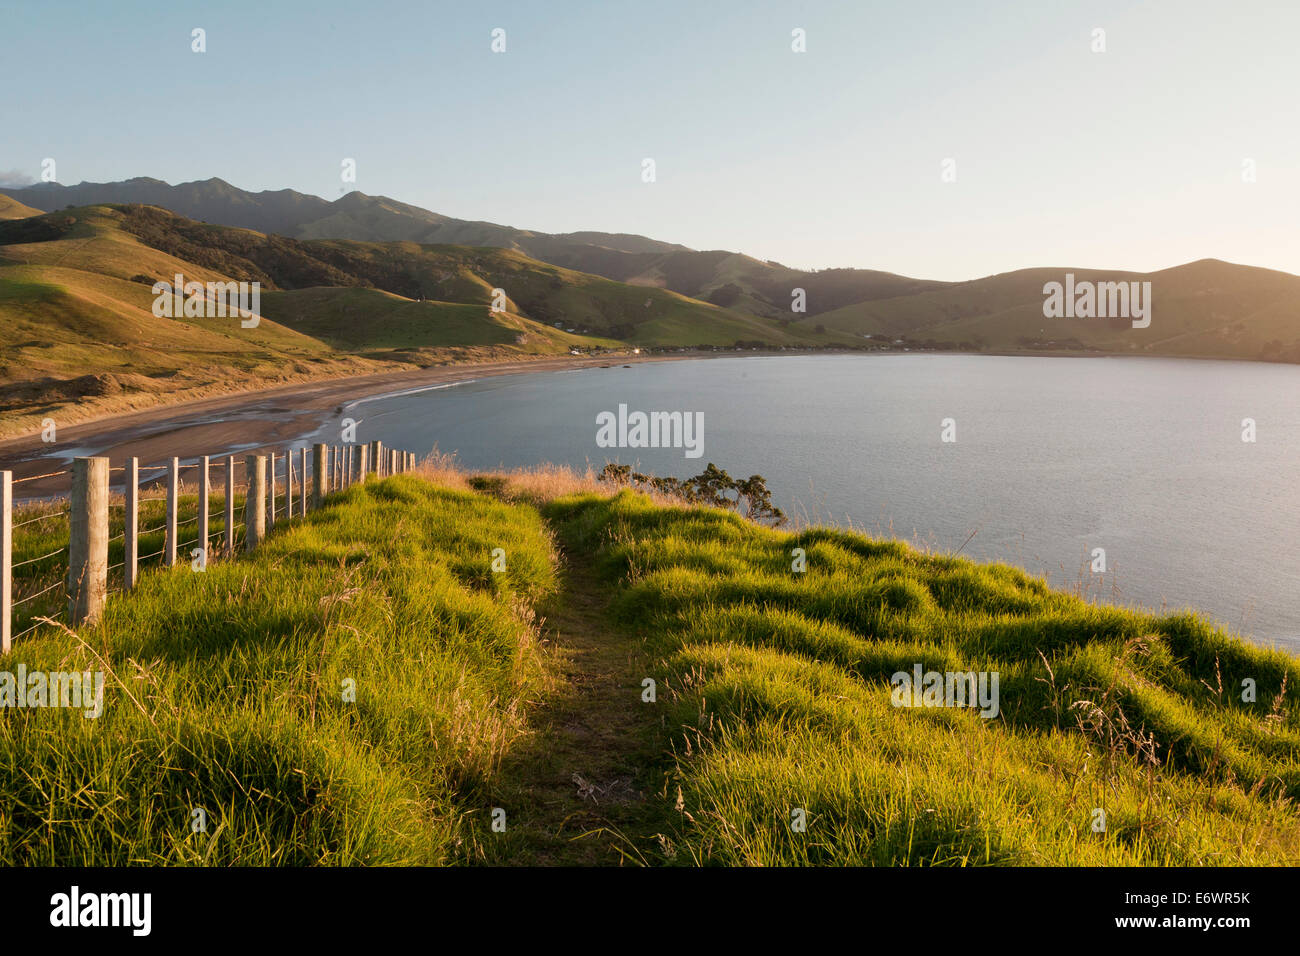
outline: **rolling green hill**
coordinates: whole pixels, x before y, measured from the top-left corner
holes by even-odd
[[[1095,605],[1004,564],[982,564],[848,531],[811,527],[792,532],[758,526],[732,512],[619,490],[557,468],[475,476],[433,459],[419,472],[350,486],[304,517],[280,521],[257,551],[214,559],[203,575],[150,561],[133,593],[112,597],[100,622],[74,631],[42,626],[0,660],[0,670],[104,672],[103,709],[93,720],[71,708],[12,709],[0,727],[0,865],[491,865],[1294,866],[1300,861],[1300,713],[1300,659],[1249,645],[1199,618]],[[38,595],[60,571],[30,561],[66,542],[66,518],[47,504],[24,511],[15,543],[17,595]],[[898,680],[920,670],[946,678],[948,694],[969,674],[979,697],[900,694]],[[207,831],[191,830],[189,807],[208,808]],[[1258,681],[1258,699],[1241,700],[1234,689]],[[792,571],[794,548],[806,553],[806,568]],[[150,522],[160,519],[162,502],[145,503]],[[114,538],[109,561],[122,561],[124,544]],[[198,506],[193,495],[180,502],[186,519]]]
[[[1300,361],[1300,279],[1284,273],[1206,260],[1148,274],[1078,269],[1026,269],[963,282],[939,282],[862,269],[799,270],[724,250],[700,251],[642,236],[588,231],[554,234],[452,218],[385,197],[352,192],[333,201],[288,190],[248,192],[219,179],[170,185],[157,179],[138,178],[116,183],[42,184],[0,192],[27,206],[54,211],[72,203],[149,203],[194,219],[278,234],[272,242],[283,250],[280,236],[313,241],[350,240],[332,251],[317,246],[310,252],[319,275],[283,276],[282,287],[349,284],[338,272],[406,297],[461,302],[456,279],[463,266],[481,278],[505,274],[512,280],[511,299],[530,318],[642,343],[727,345],[738,339],[800,345],[842,343],[874,348],[901,338],[899,346],[1004,351],[1099,351],[1111,353]],[[1151,329],[1133,330],[1122,322],[1042,318],[1043,282],[1061,281],[1067,271],[1082,279],[1152,281],[1156,313]],[[592,288],[595,276],[647,291],[649,315],[636,308],[636,293]],[[744,322],[755,317],[779,322],[781,334]],[[528,280],[544,271],[543,262],[567,271],[543,275],[540,289]],[[805,313],[790,310],[795,289],[805,292]],[[384,253],[366,252],[358,263],[359,244],[389,247]],[[503,254],[494,256],[481,248],[452,253],[449,246],[493,247]],[[269,253],[246,257],[270,273]],[[673,293],[697,303],[692,307],[655,294]],[[720,307],[705,323],[699,303]],[[568,284],[562,295],[546,289],[546,281]],[[162,246],[184,259],[186,250]]]
[[[42,211],[27,206],[16,200],[6,195],[0,195],[0,220],[20,219],[40,215]]]
[[[734,346],[739,342],[812,347],[853,342],[852,334],[787,325],[695,300],[664,289],[638,287],[540,262],[503,248],[295,239],[197,222],[153,206],[89,206],[0,221],[0,404],[7,432],[29,428],[57,409],[78,419],[242,388],[262,388],[290,381],[477,359],[625,347],[629,344],[661,346]],[[254,281],[262,285],[261,322],[253,329],[232,319],[158,318],[152,313],[155,281],[171,282],[178,272],[189,282]]]
[[[810,315],[856,302],[940,288],[949,283],[913,279],[879,271],[851,269],[802,271],[728,251],[699,251],[642,236],[589,231],[551,234],[485,222],[456,219],[386,197],[351,191],[333,202],[289,189],[252,193],[217,178],[173,185],[151,178],[141,177],[114,183],[81,183],[71,187],[52,182],[0,192],[46,211],[96,204],[144,204],[160,206],[192,219],[303,239],[338,239],[368,242],[414,242],[427,245],[491,246],[515,251],[534,259],[625,283],[663,289],[767,318],[791,318],[792,289],[804,288]]]
[[[889,342],[899,338],[913,345],[928,343],[934,347],[1006,351],[1080,349],[1116,354],[1143,354],[1300,362],[1300,277],[1282,272],[1206,259],[1149,274],[1061,268],[1020,270],[913,295],[854,304],[802,321]],[[1044,283],[1062,282],[1068,271],[1079,281],[1151,282],[1152,317],[1149,328],[1133,328],[1129,319],[1044,318]]]
[[[628,347],[925,349],[1154,355],[1300,362],[1300,276],[1208,259],[1148,274],[1076,269],[1027,269],[960,283],[934,283],[864,269],[802,272],[730,252],[698,252],[637,236],[591,233],[554,236],[450,219],[390,200],[353,193],[333,203],[289,191],[251,195],[218,180],[176,188],[150,180],[132,181],[120,193],[175,196],[208,213],[290,223],[304,233],[396,234],[392,241],[294,237],[196,221],[157,206],[139,204],[75,207],[42,214],[0,193],[0,404],[7,433],[31,427],[44,414],[76,404],[77,419],[237,389],[447,362]],[[154,318],[152,285],[181,274],[190,281],[258,281],[263,292],[261,325],[252,331],[232,322]],[[1080,281],[1150,281],[1153,308],[1150,328],[1134,329],[1128,319],[1043,318],[1044,282],[1061,281],[1069,271]],[[53,185],[14,191],[43,201],[83,194],[96,183],[70,189]],[[804,290],[807,312],[790,312],[793,291]],[[484,246],[425,241],[435,235]]]

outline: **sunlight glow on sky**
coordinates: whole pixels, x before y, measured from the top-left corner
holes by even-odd
[[[1207,256],[1300,273],[1300,4],[1273,0],[1019,3],[686,0],[670,2],[158,2],[5,2],[0,52],[6,95],[0,102],[0,181],[9,186],[39,179],[43,157],[55,157],[61,183],[151,176],[174,183],[217,176],[247,190],[291,188],[333,199],[341,195],[340,162],[357,159],[357,188],[454,216],[552,232],[590,229],[637,233],[702,249],[730,249],[804,268],[853,266],[939,279],[964,279],[1033,266],[1154,270]],[[791,30],[806,29],[807,53],[791,52]],[[206,29],[207,53],[189,49],[194,27]],[[489,49],[494,27],[506,30],[506,53]],[[656,160],[657,182],[641,182],[641,161]],[[1106,30],[1106,53],[1092,53],[1092,30]],[[956,183],[940,180],[945,158],[956,160]],[[1242,182],[1243,161],[1253,160],[1258,181]]]

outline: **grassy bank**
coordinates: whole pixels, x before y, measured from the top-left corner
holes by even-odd
[[[612,500],[590,495],[561,499],[547,508],[569,547],[596,553],[606,584],[617,592],[611,615],[624,630],[645,641],[666,713],[661,742],[676,755],[676,820],[663,844],[667,858],[686,863],[764,864],[1176,864],[1295,863],[1300,860],[1300,725],[1295,697],[1300,661],[1236,641],[1191,616],[1158,617],[1084,603],[1012,568],[920,553],[904,544],[816,528],[795,535],[759,528],[725,512],[661,507],[626,492]],[[1000,714],[989,720],[966,708],[894,706],[890,677],[917,666],[939,672],[996,672],[1000,679]],[[1245,679],[1256,682],[1256,702],[1241,701]],[[794,548],[805,553],[806,571],[794,572]]]
[[[474,816],[488,817],[475,797],[524,723],[525,706],[544,682],[529,605],[556,586],[548,538],[535,512],[404,478],[353,488],[321,511],[276,534],[252,557],[145,574],[136,594],[111,601],[102,623],[81,633],[45,634],[0,659],[0,670],[106,671],[105,708],[96,720],[72,709],[0,710],[0,864],[270,864],[443,863],[472,854]],[[507,571],[491,572],[491,549],[507,549]],[[197,809],[205,814],[206,832],[193,832]]]
[[[51,629],[17,647],[0,669],[109,669],[104,716],[89,721],[75,711],[0,709],[0,863],[354,863],[939,864],[1295,864],[1300,862],[1300,661],[1245,644],[1190,616],[1155,616],[1090,604],[1011,568],[924,553],[900,543],[818,528],[789,532],[760,527],[724,511],[677,505],[555,470],[473,478],[445,464],[336,495],[327,508],[279,529],[255,556],[146,574],[137,594],[113,600],[103,623],[78,635]],[[891,676],[922,670],[997,674],[998,709],[987,719],[971,708],[895,706]],[[507,810],[507,832],[492,830],[490,811]],[[191,831],[193,809],[205,809],[207,833]],[[492,571],[493,549],[504,548],[506,571]]]

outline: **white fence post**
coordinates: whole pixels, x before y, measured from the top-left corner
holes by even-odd
[[[171,567],[176,564],[178,544],[179,472],[179,458],[172,457],[168,466],[167,482],[165,542],[163,560],[164,566]]]
[[[12,646],[12,538],[13,524],[12,501],[12,471],[0,471],[0,653],[8,653]]]
[[[199,546],[202,552],[202,560],[206,564],[208,551],[209,533],[209,507],[210,491],[209,456],[201,456],[198,463],[199,473],[198,530]]]
[[[301,517],[306,517],[308,505],[307,484],[307,449],[305,445],[300,451],[300,513]]]
[[[267,513],[267,526],[268,532],[274,530],[276,515],[276,497],[277,493],[276,476],[276,466],[277,456],[272,449],[268,456],[268,484],[269,506]]]
[[[286,521],[291,520],[294,513],[294,498],[293,494],[294,474],[293,453],[291,448],[286,450],[285,458],[286,502]]]
[[[233,455],[227,458],[226,478],[225,517],[225,551],[228,556],[234,554],[235,541],[234,500],[235,478],[235,459]]]
[[[139,572],[138,561],[139,543],[138,539],[139,523],[139,457],[129,457],[125,464],[124,513],[124,591],[131,591],[137,585]]]

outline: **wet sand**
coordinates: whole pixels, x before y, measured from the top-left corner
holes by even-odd
[[[57,443],[47,444],[36,434],[0,442],[0,468],[14,472],[16,501],[66,493],[70,476],[20,480],[68,469],[74,456],[108,456],[114,469],[134,455],[143,467],[161,464],[176,456],[184,463],[206,454],[212,458],[273,447],[279,450],[315,432],[343,405],[360,399],[424,386],[451,383],[504,375],[711,357],[713,353],[675,353],[645,356],[576,357],[444,366],[288,385],[266,390],[235,393],[174,406],[165,406],[61,428]],[[113,488],[120,488],[121,473],[114,473]]]

